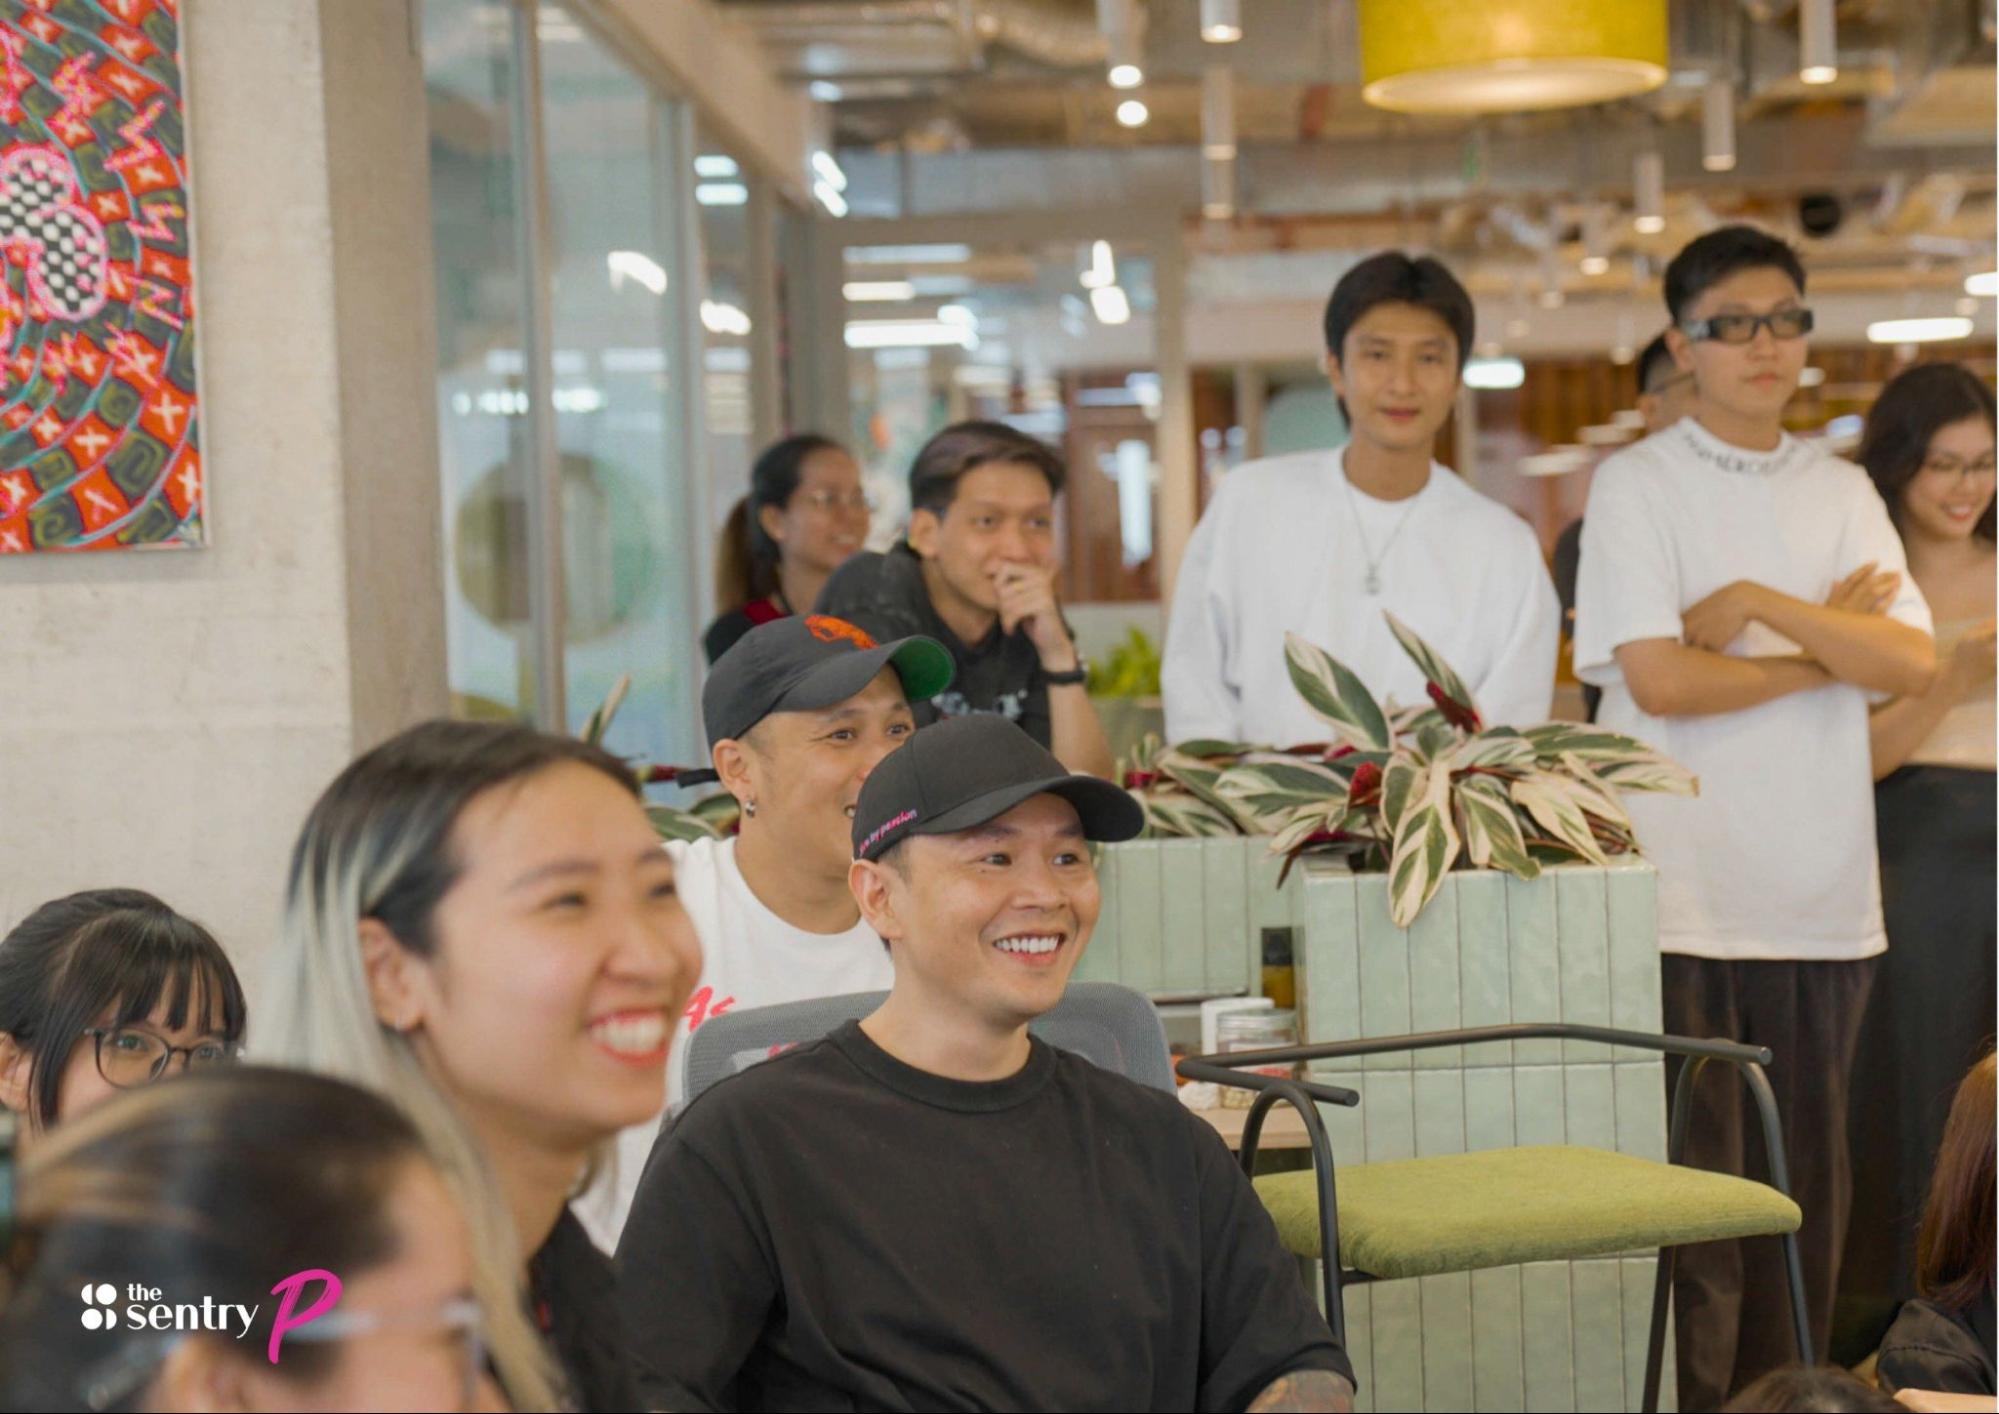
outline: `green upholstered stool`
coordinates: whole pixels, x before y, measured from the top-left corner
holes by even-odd
[[[1338,1171],[1338,1237],[1342,1267],[1378,1279],[1406,1278],[1533,1262],[1618,1254],[1709,1240],[1795,1232],[1801,1223],[1801,1210],[1790,1198],[1754,1181],[1585,1147],[1544,1145],[1401,1161],[1341,1165]],[[1315,1175],[1307,1171],[1258,1177],[1254,1185],[1288,1249],[1300,1258],[1322,1257]]]

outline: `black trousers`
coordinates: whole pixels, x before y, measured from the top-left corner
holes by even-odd
[[[1663,1010],[1666,1031],[1691,1037],[1729,1039],[1767,1047],[1774,1053],[1768,1074],[1781,1120],[1792,1195],[1804,1212],[1799,1244],[1815,1352],[1823,1359],[1851,1200],[1851,1171],[1846,1143],[1848,1091],[1856,1040],[1878,959],[1847,962],[1725,961],[1668,954],[1663,959]],[[1677,1249],[1674,1289],[1680,1410],[1713,1411],[1759,1374],[1798,1360],[1780,1242],[1770,1237],[1695,1244]],[[1759,1117],[1750,1093],[1733,1067],[1710,1063],[1694,1087],[1685,1163],[1768,1182],[1770,1172]]]
[[[1889,942],[1861,1030],[1854,1075],[1849,1133],[1854,1162],[1854,1202],[1835,1313],[1832,1355],[1842,1363],[1856,1364],[1875,1349],[1902,1301],[1914,1295],[1915,1237],[1949,1106],[1963,1075],[1992,1044],[1999,935],[1995,935],[1995,776],[1992,771],[1916,765],[1895,771],[1875,788],[1885,918]]]

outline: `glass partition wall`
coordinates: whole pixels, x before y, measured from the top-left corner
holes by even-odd
[[[759,312],[757,261],[772,258],[747,230],[772,197],[737,156],[702,138],[691,106],[661,92],[615,48],[552,0],[422,0],[439,322],[438,391],[450,688],[458,715],[530,720],[550,730],[576,731],[622,675],[632,682],[608,741],[619,754],[681,765],[700,760],[698,632],[709,609],[714,528],[746,480],[753,439],[751,314]]]

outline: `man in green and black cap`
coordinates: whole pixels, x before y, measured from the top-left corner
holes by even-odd
[[[742,807],[739,833],[732,838],[670,843],[679,894],[703,946],[703,970],[670,1050],[667,1092],[669,1110],[680,1106],[688,1037],[710,1017],[738,1009],[886,988],[893,972],[888,952],[864,921],[847,885],[852,811],[868,774],[915,731],[911,708],[949,685],[953,670],[950,654],[936,641],[918,636],[881,644],[847,621],[819,614],[776,620],[745,633],[713,666],[702,696],[713,770],[682,774],[682,783],[717,778]],[[614,1246],[658,1125],[635,1126],[621,1136],[611,1173],[577,1208],[596,1241]]]
[[[683,1410],[903,1409],[1340,1410],[1351,1408],[1352,1372],[1246,1178],[1214,1130],[1168,1095],[1031,1037],[1028,1024],[1057,1003],[1098,917],[1100,898],[1088,841],[1131,839],[1143,825],[1138,803],[1105,780],[1072,774],[1017,727],[994,715],[972,715],[929,726],[880,764],[861,791],[853,820],[851,887],[864,917],[895,954],[894,987],[872,1015],[715,1084],[695,1099],[655,1146],[618,1252],[620,1303],[648,1405]]]

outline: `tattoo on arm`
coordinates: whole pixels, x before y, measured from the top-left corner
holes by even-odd
[[[1266,1386],[1248,1406],[1249,1414],[1277,1414],[1282,1411],[1331,1411],[1335,1414],[1344,1414],[1352,1409],[1353,1388],[1344,1378],[1334,1372],[1321,1370],[1300,1370],[1283,1375]]]

